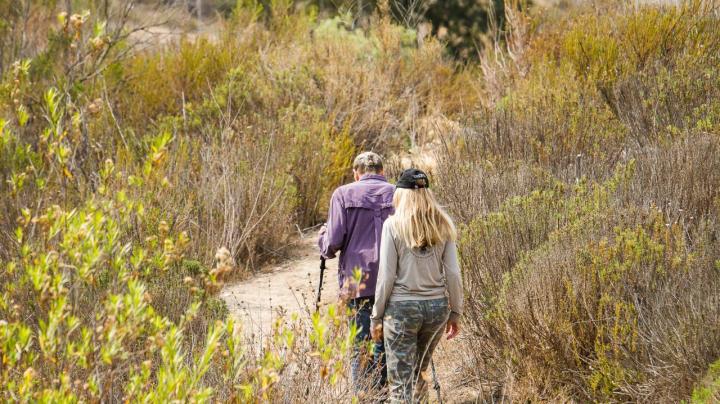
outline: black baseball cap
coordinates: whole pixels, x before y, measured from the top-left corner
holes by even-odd
[[[429,188],[430,185],[428,176],[422,171],[418,169],[411,168],[403,171],[400,176],[396,184],[396,188],[412,189],[416,189]]]

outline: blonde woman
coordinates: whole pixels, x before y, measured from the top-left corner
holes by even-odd
[[[459,321],[463,307],[463,293],[455,242],[456,230],[452,220],[437,202],[429,188],[429,179],[425,173],[415,168],[403,172],[399,178],[393,198],[395,212],[384,224],[381,238],[379,272],[371,323],[373,338],[377,341],[384,339],[391,402],[427,401],[426,371],[434,350],[442,335],[444,329],[449,340],[460,332]]]

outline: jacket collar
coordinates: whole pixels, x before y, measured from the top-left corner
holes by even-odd
[[[387,182],[387,180],[383,175],[377,174],[365,174],[360,177],[359,181],[372,180],[380,180],[386,182]]]

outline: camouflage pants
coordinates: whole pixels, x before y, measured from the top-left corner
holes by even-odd
[[[449,309],[447,299],[443,299],[389,302],[383,320],[384,338],[387,362],[390,403],[426,402],[428,395],[428,383],[431,378],[427,371],[433,352],[443,333],[444,328],[449,316]]]

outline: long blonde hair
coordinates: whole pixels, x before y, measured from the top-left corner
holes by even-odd
[[[455,240],[457,235],[456,228],[451,218],[439,204],[430,190],[426,188],[414,189],[396,188],[393,198],[393,204],[395,208],[395,212],[391,219],[392,226],[398,237],[404,241],[406,245],[412,248],[421,248],[429,246],[434,246],[449,240]]]

